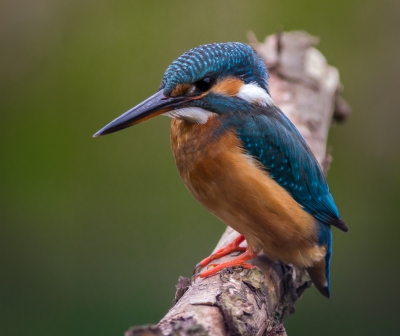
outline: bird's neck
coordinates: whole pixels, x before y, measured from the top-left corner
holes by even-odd
[[[182,118],[173,118],[171,124],[170,136],[172,149],[178,170],[182,173],[184,171],[191,171],[197,162],[209,155],[210,148],[213,148],[223,132],[223,127],[220,118],[214,115],[209,117],[205,123],[201,124],[192,122]],[[217,147],[211,151],[213,155],[217,155]]]

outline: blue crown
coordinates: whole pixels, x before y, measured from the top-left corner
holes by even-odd
[[[186,52],[172,62],[164,74],[160,89],[164,89],[164,94],[169,95],[178,84],[191,84],[201,79],[206,76],[210,76],[217,79],[229,76],[233,76],[241,78],[246,83],[255,82],[268,92],[268,73],[264,62],[251,46],[237,42],[231,42],[229,43],[218,43],[202,45],[192,49]]]

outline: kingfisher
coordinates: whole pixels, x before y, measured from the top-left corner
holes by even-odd
[[[332,252],[332,226],[346,232],[348,228],[340,216],[322,170],[304,138],[283,112],[274,103],[268,90],[268,72],[263,60],[250,45],[236,42],[201,45],[186,52],[172,62],[165,72],[159,90],[153,95],[117,118],[96,133],[96,137],[115,132],[160,115],[172,118],[170,133],[171,145],[177,168],[184,183],[196,200],[223,222],[241,234],[233,242],[200,262],[195,269],[205,268],[211,261],[236,251],[244,252],[231,261],[215,265],[199,274],[202,278],[212,276],[226,267],[241,266],[248,269],[255,266],[245,263],[263,251],[270,259],[305,269],[318,290],[326,297],[330,298],[330,267]],[[245,239],[248,247],[240,246]]]

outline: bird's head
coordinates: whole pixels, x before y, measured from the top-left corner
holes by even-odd
[[[227,113],[248,111],[254,105],[267,105],[272,103],[268,90],[267,82],[268,78],[267,70],[263,61],[257,53],[248,45],[234,42],[202,45],[186,52],[179,57],[167,68],[158,92],[122,115],[97,132],[94,137],[111,133],[139,123],[161,114],[176,118],[180,118],[195,123],[206,123],[209,115],[222,115]]]

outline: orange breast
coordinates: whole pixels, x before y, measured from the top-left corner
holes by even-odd
[[[217,117],[211,117],[206,124],[195,124],[182,120],[172,119],[171,132],[171,145],[179,173],[188,189],[199,202],[225,223],[245,236],[249,247],[254,252],[264,251],[270,258],[302,267],[307,267],[322,259],[326,255],[325,248],[317,245],[317,224],[314,218],[306,212],[302,208],[290,195],[285,189],[279,186],[259,165],[253,158],[245,154],[235,133],[229,130],[216,137],[216,132],[221,131],[221,126]]]

